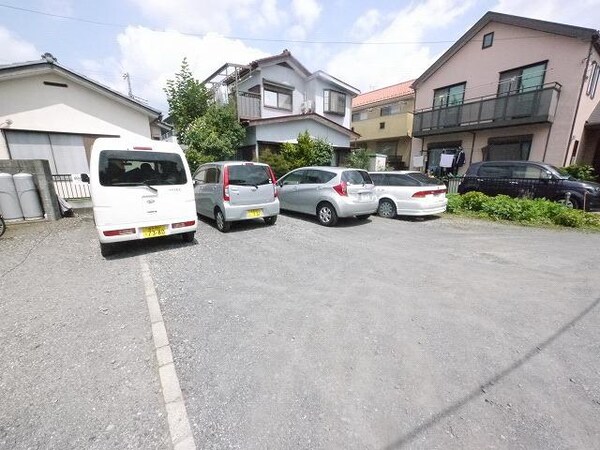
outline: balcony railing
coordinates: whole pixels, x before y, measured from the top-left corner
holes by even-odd
[[[260,94],[258,94],[247,92],[240,92],[237,98],[237,102],[238,114],[241,119],[255,119],[261,117],[261,98]]]
[[[561,86],[559,83],[553,83],[531,91],[484,97],[478,99],[468,100],[459,105],[424,109],[415,112],[413,126],[413,137],[419,137],[456,132],[503,127],[526,124],[553,122]]]

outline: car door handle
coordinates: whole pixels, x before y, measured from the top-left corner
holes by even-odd
[[[516,181],[509,181],[509,184],[515,185],[520,184]]]

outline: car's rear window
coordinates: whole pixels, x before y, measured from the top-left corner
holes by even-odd
[[[358,170],[345,170],[342,175],[342,181],[343,181],[349,184],[374,184],[370,176],[366,171]]]
[[[417,181],[422,184],[427,185],[443,185],[444,183],[440,180],[436,178],[432,177],[429,176],[423,173],[415,173],[417,172],[413,173],[405,174],[409,177]]]
[[[229,176],[229,183],[232,185],[252,185],[252,186],[268,184],[272,182],[268,166],[251,164],[245,164],[241,165],[232,165],[228,166]]]
[[[179,185],[187,183],[187,179],[182,159],[178,154],[146,151],[105,150],[99,153],[99,176],[100,184],[104,186],[132,186],[145,184],[158,185]]]

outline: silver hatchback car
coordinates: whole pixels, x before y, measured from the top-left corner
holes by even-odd
[[[323,226],[334,226],[339,217],[350,217],[354,216],[362,220],[366,219],[378,209],[378,202],[374,189],[373,183],[368,173],[364,170],[338,167],[303,167],[290,172],[283,176],[277,183],[281,209],[315,215]]]
[[[216,220],[217,229],[222,232],[229,231],[232,221],[238,221],[261,218],[269,225],[275,224],[280,207],[275,183],[276,179],[271,167],[267,164],[236,161],[238,162],[217,162],[204,164],[197,169],[193,176],[196,207],[197,214]]]

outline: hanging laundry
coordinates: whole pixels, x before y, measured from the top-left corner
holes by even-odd
[[[413,159],[413,167],[418,168],[420,168],[424,166],[424,156],[414,156]]]
[[[442,154],[440,159],[440,163],[439,166],[444,168],[448,168],[452,167],[454,160],[454,154]]]

